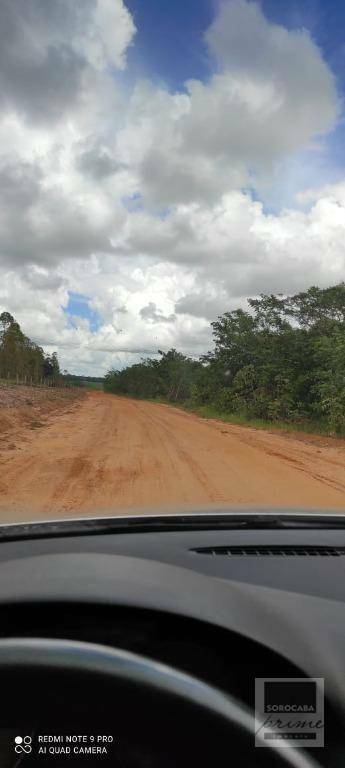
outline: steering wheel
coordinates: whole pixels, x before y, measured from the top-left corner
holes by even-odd
[[[238,768],[271,767],[317,768],[317,763],[302,749],[293,747],[282,749],[274,744],[264,749],[254,749],[254,718],[240,702],[200,680],[148,658],[116,648],[76,641],[34,638],[22,639],[0,639],[1,729],[9,734],[8,751],[2,738],[2,766],[18,766],[18,754],[25,751],[24,766],[54,765],[61,755],[59,765],[79,766],[109,765],[129,768],[207,765],[233,763]],[[61,747],[72,749],[66,762],[62,758]],[[104,749],[100,752],[82,751],[86,748]],[[85,739],[81,741],[66,740],[67,736]],[[30,752],[23,747],[31,747]]]

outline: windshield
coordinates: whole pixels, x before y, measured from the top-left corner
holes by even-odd
[[[0,523],[230,508],[345,511],[345,195],[343,95],[344,9],[334,0],[315,3],[241,0],[170,2],[159,0],[1,0],[0,17]]]

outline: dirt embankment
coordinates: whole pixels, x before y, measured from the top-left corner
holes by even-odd
[[[21,385],[8,386],[0,383],[0,455],[2,450],[14,450],[20,447],[21,443],[26,441],[26,432],[44,427],[50,418],[73,406],[81,397],[80,391],[76,389],[59,389],[44,387],[33,387]]]
[[[204,419],[167,406],[115,397],[98,392],[88,392],[82,400],[63,402],[56,401],[31,405],[26,418],[39,422],[35,427],[28,428],[23,421],[16,439],[7,439],[4,432],[0,444],[0,519],[5,522],[70,516],[130,510],[244,505],[333,508],[345,511],[345,444],[340,441],[318,443]],[[0,418],[11,412],[11,408],[0,408]],[[18,413],[30,406],[25,403],[18,408]]]

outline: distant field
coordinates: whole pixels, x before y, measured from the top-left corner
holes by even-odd
[[[65,381],[71,386],[87,389],[91,389],[101,391],[103,391],[103,379],[94,379],[90,378],[90,379],[82,377],[78,378],[79,377],[66,377]]]
[[[78,385],[88,389],[92,389],[96,390],[103,391],[103,382],[83,382],[85,383],[80,383],[82,384]]]

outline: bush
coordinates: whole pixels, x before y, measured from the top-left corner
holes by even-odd
[[[236,410],[236,404],[234,401],[234,394],[232,390],[228,387],[229,388],[222,388],[220,391],[218,396],[216,400],[216,407],[221,411],[230,413]]]
[[[343,392],[323,400],[321,404],[324,412],[327,416],[329,426],[332,433],[340,435],[345,433],[345,390]]]

